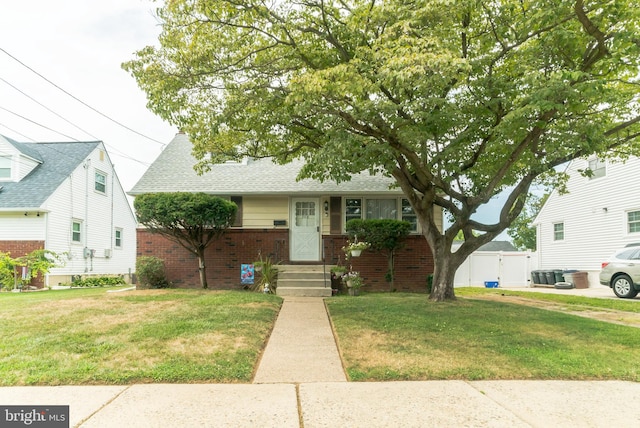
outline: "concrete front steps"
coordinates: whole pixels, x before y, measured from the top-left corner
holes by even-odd
[[[314,265],[277,265],[278,275],[276,294],[280,296],[326,297],[332,295],[331,287],[330,266]]]

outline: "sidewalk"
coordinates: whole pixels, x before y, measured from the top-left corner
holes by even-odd
[[[70,426],[134,428],[159,427],[437,427],[640,427],[640,407],[635,402],[640,393],[640,383],[617,381],[471,381],[379,382],[346,382],[322,298],[286,298],[252,384],[142,384],[125,386],[0,387],[0,405],[70,405]]]
[[[286,297],[277,319],[273,330],[254,377],[254,383],[290,383],[347,381],[342,365],[324,303],[323,298],[311,297]]]

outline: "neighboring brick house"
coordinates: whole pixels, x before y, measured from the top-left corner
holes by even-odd
[[[344,264],[344,255],[341,249],[347,239],[344,228],[345,222],[353,218],[394,218],[411,222],[414,230],[396,259],[396,289],[425,291],[428,274],[433,273],[433,257],[425,239],[420,233],[416,217],[408,202],[390,178],[363,173],[355,175],[351,181],[340,183],[296,179],[303,164],[301,160],[278,166],[268,159],[248,160],[244,162],[213,165],[209,172],[199,175],[192,169],[197,160],[191,155],[192,145],[186,134],[178,133],[129,193],[134,196],[147,193],[170,192],[203,192],[228,198],[239,206],[236,224],[207,249],[207,279],[212,287],[226,288],[239,287],[241,263],[254,263],[261,255],[283,264]],[[153,255],[165,260],[170,281],[179,286],[198,287],[198,265],[195,257],[179,246],[158,235],[149,234],[144,228],[138,228],[138,255]],[[384,277],[387,267],[385,256],[367,251],[361,257],[352,259],[353,269],[360,271],[371,289],[388,290]]]
[[[126,196],[118,180],[108,155],[102,142],[21,143],[0,135],[0,251],[10,253],[12,257],[19,257],[36,249],[45,249],[65,255],[65,266],[54,268],[47,277],[40,280],[36,285],[54,285],[70,281],[73,276],[102,275],[111,274],[128,276],[135,270],[136,246],[136,220]]]

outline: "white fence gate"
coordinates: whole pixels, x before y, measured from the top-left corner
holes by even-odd
[[[471,286],[484,286],[485,281],[497,281],[500,287],[527,287],[531,286],[531,270],[537,268],[537,254],[530,252],[499,252],[484,251],[472,253],[456,272],[454,283],[454,287]]]

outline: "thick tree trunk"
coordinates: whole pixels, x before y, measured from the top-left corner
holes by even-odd
[[[455,300],[454,283],[455,274],[457,270],[466,259],[443,249],[436,249],[434,252],[434,263],[435,265],[433,277],[432,288],[429,298],[430,300],[440,302],[448,300]]]
[[[200,281],[203,289],[208,289],[208,285],[206,277],[205,254],[205,248],[199,248],[198,251],[199,271]]]
[[[394,251],[389,251],[388,258],[388,268],[387,275],[389,276],[390,284],[390,290],[391,292],[395,292],[395,280],[394,259]]]

